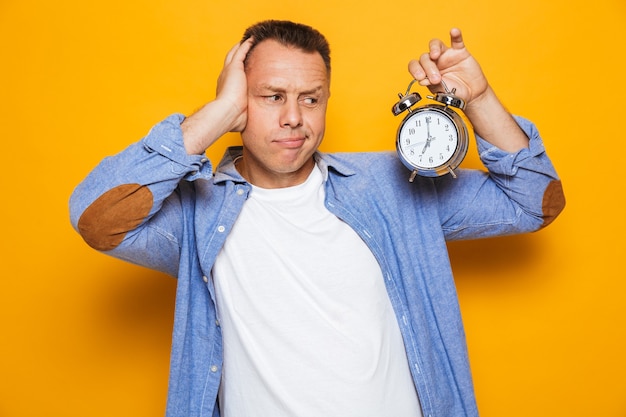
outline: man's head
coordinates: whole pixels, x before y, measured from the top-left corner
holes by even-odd
[[[325,37],[317,30],[309,26],[302,24],[289,21],[273,20],[267,20],[255,24],[247,29],[243,35],[242,42],[252,37],[255,42],[249,52],[245,62],[247,63],[248,59],[256,45],[265,40],[274,40],[285,46],[292,47],[310,53],[316,52],[320,54],[324,62],[329,75],[331,70],[330,47]]]
[[[243,159],[238,167],[248,181],[263,188],[281,188],[296,185],[306,180],[314,166],[313,155],[324,137],[326,111],[330,90],[329,72],[330,64],[328,43],[320,33],[307,26],[283,21],[267,21],[255,25],[246,31],[245,39],[252,37],[254,45],[247,55],[244,65],[248,87],[247,122],[241,133],[244,148]]]

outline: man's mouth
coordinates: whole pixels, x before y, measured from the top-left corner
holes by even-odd
[[[296,137],[291,137],[279,139],[274,140],[274,143],[278,144],[280,146],[288,148],[297,148],[303,145],[306,140],[306,136],[300,136]]]

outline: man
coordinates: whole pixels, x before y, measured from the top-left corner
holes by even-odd
[[[322,35],[308,26],[282,21],[264,21],[246,30],[243,41],[230,50],[218,81],[217,97],[188,118],[177,114],[156,125],[147,136],[117,155],[103,160],[75,191],[71,200],[72,223],[91,246],[117,257],[178,276],[178,281],[167,416],[477,416],[461,319],[445,244],[446,239],[465,239],[532,231],[548,225],[564,207],[561,185],[531,122],[513,118],[502,106],[464,44],[460,30],[452,29],[450,48],[437,39],[430,43],[429,52],[408,64],[411,75],[433,91],[441,91],[441,79],[467,102],[466,113],[476,130],[479,150],[488,172],[459,170],[456,178],[417,178],[414,183],[407,182],[407,171],[393,153],[325,154],[316,151],[324,135],[326,106],[330,95],[330,61],[328,44]],[[229,150],[215,171],[203,154],[220,136],[229,131],[241,132],[243,147]]]

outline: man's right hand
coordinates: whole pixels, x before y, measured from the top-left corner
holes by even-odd
[[[244,69],[244,61],[253,43],[251,38],[242,43],[238,43],[230,50],[225,59],[224,66],[218,78],[216,98],[205,105],[195,113],[185,119],[181,125],[186,150],[188,154],[201,154],[218,139],[227,132],[240,132],[245,128],[247,119],[247,81]]]

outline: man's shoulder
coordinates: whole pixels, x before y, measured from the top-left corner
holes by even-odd
[[[409,183],[408,178],[410,173],[400,160],[395,151],[374,151],[370,152],[346,152],[320,153],[317,157],[318,165],[327,179],[331,177],[339,183],[343,184],[356,192],[374,191],[378,193],[390,191],[394,193],[399,192],[410,192],[411,186],[416,186],[420,181]]]
[[[395,151],[363,151],[361,152],[332,152],[328,153],[320,152],[321,155],[326,158],[331,158],[336,160],[349,161],[365,161],[370,160],[374,161],[389,160],[393,160],[397,159],[397,155]]]
[[[369,173],[373,170],[378,171],[383,168],[390,169],[396,166],[400,163],[395,152],[387,151],[379,151],[375,152],[346,152],[318,153],[317,160],[345,176],[364,173]]]

